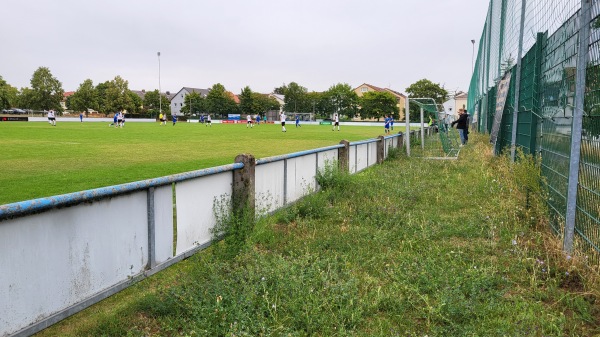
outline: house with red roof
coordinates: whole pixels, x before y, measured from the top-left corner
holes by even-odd
[[[388,92],[395,96],[398,102],[397,107],[398,105],[399,111],[399,120],[404,120],[404,112],[407,96],[397,91],[387,88],[382,88],[366,83],[364,83],[354,89],[354,92],[361,98],[365,93],[370,91],[383,92]]]

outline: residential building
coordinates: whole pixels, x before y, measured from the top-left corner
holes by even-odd
[[[171,114],[178,115],[182,115],[181,110],[185,103],[189,104],[189,101],[186,101],[186,97],[193,92],[199,94],[205,98],[209,92],[209,89],[203,89],[187,87],[183,87],[183,88],[170,98]]]
[[[74,91],[63,92],[63,98],[60,103],[60,105],[62,109],[62,111],[66,111],[67,110],[66,103],[67,99],[75,93]]]
[[[372,85],[365,83],[364,83],[353,90],[359,97],[362,97],[365,93],[370,91],[383,92],[388,92],[392,94],[397,99],[398,103],[399,116],[398,120],[404,120],[404,112],[406,100],[407,96],[397,91],[387,88],[382,88]],[[354,119],[361,119],[359,117]]]
[[[452,94],[447,101],[443,103],[444,110],[448,115],[452,115],[457,116],[458,110],[467,108],[467,102],[468,94],[461,91],[457,91],[453,96]]]

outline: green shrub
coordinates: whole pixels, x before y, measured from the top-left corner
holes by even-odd
[[[332,162],[326,162],[325,167],[317,171],[316,179],[319,186],[323,189],[328,189],[338,187],[343,187],[349,183],[350,176],[347,172],[343,172],[339,167],[337,160]]]

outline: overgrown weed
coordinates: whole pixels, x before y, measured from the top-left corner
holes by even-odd
[[[184,263],[189,267],[176,284],[165,286],[138,300],[133,314],[113,315],[115,328],[85,331],[91,335],[103,335],[99,331],[143,331],[148,335],[251,336],[391,336],[401,335],[458,336],[591,336],[600,334],[597,277],[576,257],[568,258],[563,254],[557,238],[547,229],[542,192],[526,186],[536,178],[535,166],[526,157],[511,165],[507,157],[492,157],[487,137],[472,134],[470,143],[462,150],[458,161],[446,162],[403,157],[339,180],[332,173],[320,191],[272,215],[261,218],[241,243],[242,249],[228,259],[216,259],[210,254],[197,254]],[[531,202],[527,208],[527,191]]]

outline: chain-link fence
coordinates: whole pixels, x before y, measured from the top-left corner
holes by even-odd
[[[574,249],[589,259],[592,265],[600,262],[600,2],[596,0],[490,0],[486,21],[481,37],[468,95],[468,111],[473,118],[472,128],[491,134],[491,139],[495,140],[496,152],[509,148],[513,156],[515,147],[520,147],[527,153],[541,156],[542,168],[549,193],[548,203],[551,214],[551,228],[563,238],[565,251],[570,252]]]

